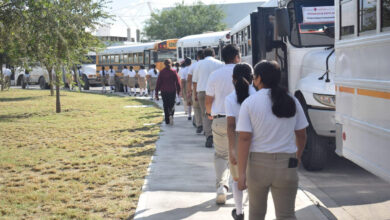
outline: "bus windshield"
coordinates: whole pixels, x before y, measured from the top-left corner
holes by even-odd
[[[96,56],[94,55],[90,56],[85,56],[84,60],[83,58],[82,64],[96,64]]]
[[[157,62],[163,62],[167,59],[171,59],[172,61],[176,61],[177,57],[176,59],[176,50],[159,50],[157,54]]]
[[[320,1],[307,0],[305,1],[299,1],[291,2],[288,6],[289,13],[290,17],[291,29],[290,41],[294,46],[301,47],[307,47],[330,46],[334,45],[334,38],[329,37],[325,33],[325,28],[334,28],[335,14],[335,10],[333,1],[326,0]]]

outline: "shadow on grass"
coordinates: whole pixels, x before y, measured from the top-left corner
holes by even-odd
[[[142,142],[140,143],[136,143],[129,145],[122,146],[122,147],[127,148],[141,148],[148,145],[153,144],[157,141],[153,141],[149,140],[149,141]],[[148,137],[146,136],[142,136],[142,138],[144,137]]]
[[[155,150],[154,148],[152,148],[142,151],[140,151],[135,153],[131,153],[129,154],[123,155],[123,157],[128,158],[132,157],[147,156],[152,156],[154,154]]]
[[[13,98],[0,98],[0,102],[14,102],[21,101],[32,100],[40,98],[38,97],[17,97]]]
[[[143,131],[147,131],[152,130],[152,128],[147,126],[143,126],[145,127],[134,128],[124,129],[114,130],[110,132],[115,133],[131,132]]]
[[[36,116],[47,116],[45,115],[44,115],[36,113],[23,113],[21,114],[14,114],[4,115],[0,115],[0,122],[11,122],[15,120],[21,119],[25,119],[30,118]]]

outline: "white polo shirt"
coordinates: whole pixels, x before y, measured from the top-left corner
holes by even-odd
[[[107,71],[110,77],[114,77],[116,72],[115,71],[114,69],[110,69]]]
[[[227,64],[222,67],[218,69],[211,74],[208,79],[206,90],[206,95],[214,97],[214,100],[212,104],[211,111],[211,115],[225,115],[225,98],[234,90],[234,86],[232,80],[233,70],[236,64]]]
[[[188,75],[188,71],[189,67],[184,67],[185,68],[181,68],[179,71],[179,73],[178,73],[182,81],[183,80],[187,80]]]
[[[208,56],[203,60],[199,61],[193,73],[193,77],[192,81],[197,83],[197,92],[202,92],[206,91],[206,90],[208,79],[212,72],[224,66],[224,63],[210,56]]]
[[[136,74],[135,70],[130,70],[128,71],[129,73],[129,77],[135,77],[136,75]]]
[[[238,102],[237,99],[237,95],[235,89],[233,92],[228,95],[225,99],[225,108],[226,116],[229,117],[234,117],[237,125],[238,122],[239,114],[241,106]],[[256,92],[255,88],[251,85],[249,87],[249,96],[250,96],[256,93]]]
[[[138,72],[139,77],[144,78],[145,78],[147,73],[145,69],[140,69]]]
[[[298,100],[294,97],[296,105],[296,115],[290,118],[279,118],[272,113],[272,102],[270,96],[270,89],[262,89],[257,92],[248,98],[242,103],[239,115],[239,119],[237,124],[236,131],[240,132],[248,132],[252,133],[252,139],[250,148],[250,152],[277,153],[295,153],[297,150],[294,131],[305,128],[309,125],[301,105]]]
[[[193,73],[198,63],[198,61],[194,60],[196,61],[193,61],[191,65],[188,69],[188,75],[193,75]]]
[[[126,70],[125,67],[122,71],[122,72],[125,77],[129,75],[129,71],[126,67]]]
[[[156,68],[156,71],[157,73],[154,72],[154,69],[150,69],[147,73],[146,75],[148,75],[152,77],[153,78],[158,78],[159,72]]]

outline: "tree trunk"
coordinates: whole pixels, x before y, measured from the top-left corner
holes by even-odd
[[[53,81],[53,67],[49,67],[51,68],[47,68],[49,75],[49,79],[50,91],[50,95],[53,96],[54,96]]]
[[[56,73],[56,113],[61,113],[61,109],[60,96],[60,79],[58,75]]]
[[[1,91],[5,90],[4,89],[4,81],[3,70],[2,66],[3,68],[2,56],[0,59],[1,59],[0,64],[0,83]]]

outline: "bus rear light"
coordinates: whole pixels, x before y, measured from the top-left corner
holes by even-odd
[[[344,131],[342,135],[343,141],[346,141],[346,133]]]

